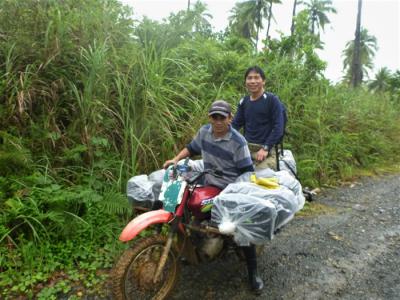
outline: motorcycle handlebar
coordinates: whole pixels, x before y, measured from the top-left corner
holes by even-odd
[[[210,170],[205,170],[186,180],[188,184],[193,184],[195,183],[206,174],[210,174],[218,178],[222,178],[223,174],[223,172],[222,170],[218,170],[208,169]]]

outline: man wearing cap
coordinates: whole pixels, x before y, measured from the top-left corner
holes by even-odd
[[[265,73],[259,66],[254,66],[247,69],[244,76],[245,82],[249,95],[240,100],[237,111],[232,122],[232,127],[238,130],[243,127],[244,131],[244,135],[249,145],[252,157],[256,165],[256,169],[271,168],[276,170],[276,158],[273,150],[273,146],[280,143],[284,134],[284,129],[286,121],[286,109],[277,96],[271,93],[267,93],[264,89],[265,81]]]
[[[201,155],[203,160],[205,169],[221,170],[223,174],[222,178],[217,178],[210,174],[205,175],[205,185],[213,185],[222,189],[230,183],[234,182],[237,177],[245,172],[254,170],[249,150],[245,138],[237,131],[230,126],[232,117],[230,104],[222,100],[218,100],[213,102],[209,110],[209,124],[202,126],[193,140],[176,156],[171,160],[164,162],[164,168],[171,164],[176,164],[179,160],[196,155]]]
[[[167,160],[162,167],[166,168],[172,164],[176,164],[183,159],[195,155],[201,155],[203,159],[205,169],[221,170],[223,174],[222,178],[215,177],[211,174],[206,174],[205,179],[205,185],[212,185],[217,187],[223,189],[230,183],[234,182],[239,175],[249,171],[254,171],[249,149],[246,140],[238,131],[231,127],[232,116],[230,104],[222,100],[218,100],[213,102],[209,110],[209,124],[202,126],[193,140],[171,160]],[[250,287],[257,292],[261,291],[263,287],[263,280],[258,276],[257,267],[256,251],[254,244],[246,247],[242,247],[246,258]]]

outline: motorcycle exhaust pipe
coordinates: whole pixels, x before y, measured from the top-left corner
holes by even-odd
[[[184,225],[189,229],[193,231],[199,232],[207,234],[211,233],[219,235],[227,235],[222,233],[221,233],[218,228],[206,225],[195,226],[188,224]]]

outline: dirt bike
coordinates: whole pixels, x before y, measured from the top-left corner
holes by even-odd
[[[112,274],[113,286],[113,292],[116,299],[165,299],[173,290],[180,272],[180,262],[183,260],[191,264],[196,264],[212,260],[222,255],[228,251],[233,250],[241,256],[239,248],[234,242],[231,236],[222,234],[210,221],[212,199],[222,191],[214,186],[202,186],[198,184],[205,174],[216,176],[221,176],[220,172],[208,170],[196,173],[188,172],[186,164],[182,166],[172,166],[165,173],[160,196],[163,205],[162,209],[152,210],[141,214],[131,221],[123,230],[119,238],[122,242],[127,242],[137,238],[140,233],[147,231],[155,227],[154,234],[139,239],[127,250],[122,254],[115,266]]]

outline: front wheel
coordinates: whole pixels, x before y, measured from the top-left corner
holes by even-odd
[[[132,248],[124,251],[114,268],[112,275],[113,292],[116,300],[130,299],[135,300],[155,299],[159,300],[164,299],[168,296],[173,289],[178,278],[179,270],[179,265],[176,251],[172,246],[168,254],[166,262],[157,282],[154,282],[154,278],[162,252],[167,241],[167,237],[159,235],[145,238],[139,241]]]

